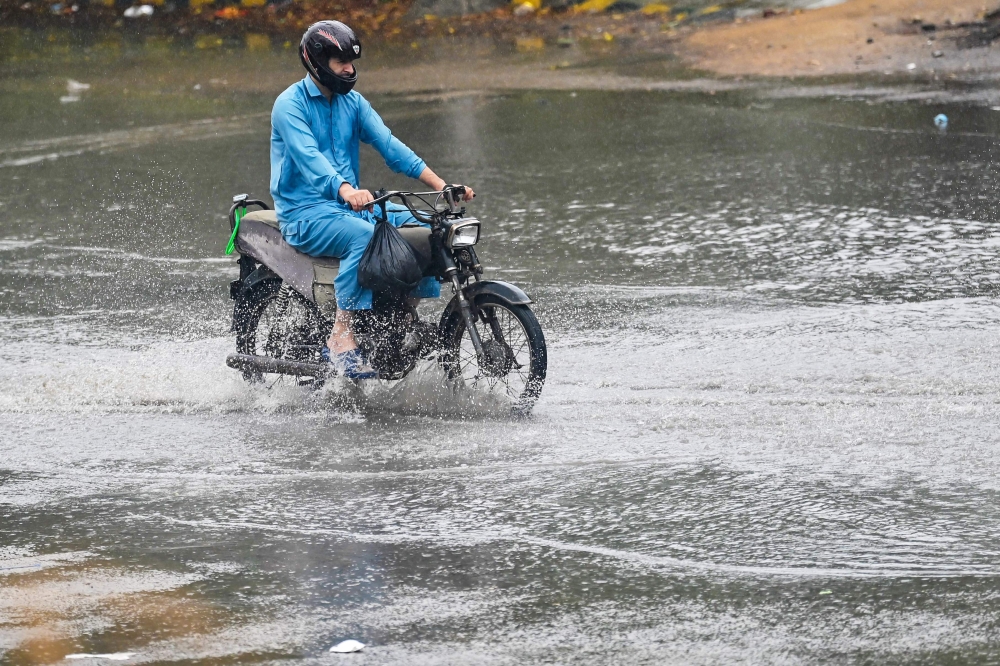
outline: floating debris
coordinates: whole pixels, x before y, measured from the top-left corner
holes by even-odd
[[[933,121],[935,126],[939,129],[946,129],[949,121],[948,117],[944,114],[938,114]]]
[[[66,655],[65,659],[103,659],[117,661],[124,661],[129,659],[137,653],[131,652],[123,652],[121,653],[89,654],[81,653]]]
[[[329,652],[340,653],[352,653],[361,651],[366,645],[354,639],[348,639],[330,648]]]
[[[67,94],[59,98],[59,102],[64,104],[77,102],[81,100],[80,93],[90,89],[91,85],[89,84],[79,82],[72,79],[67,79]]]

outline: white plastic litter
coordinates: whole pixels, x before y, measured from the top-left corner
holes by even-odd
[[[123,661],[127,660],[137,653],[132,652],[124,652],[120,653],[94,654],[88,654],[82,653],[66,655],[65,659],[104,659],[118,661]]]
[[[348,639],[330,648],[329,652],[340,653],[349,653],[361,651],[366,645],[353,639]]]
[[[79,82],[72,79],[67,79],[67,95],[60,97],[60,102],[64,104],[81,101],[80,93],[90,89],[91,85],[86,83]]]
[[[154,7],[148,4],[144,4],[139,6],[131,6],[124,10],[123,16],[127,18],[137,18],[143,16],[152,16],[154,12]]]

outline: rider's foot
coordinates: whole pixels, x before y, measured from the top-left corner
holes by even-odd
[[[324,346],[321,351],[321,356],[324,361],[331,363],[335,370],[347,379],[357,380],[378,378],[378,372],[370,366],[359,348],[355,348],[339,354],[331,354],[329,348]]]
[[[405,353],[421,356],[433,351],[439,347],[440,336],[437,326],[428,322],[418,321],[414,325],[412,330],[407,334],[402,345],[401,350]]]

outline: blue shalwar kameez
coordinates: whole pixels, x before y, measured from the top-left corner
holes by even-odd
[[[344,181],[359,189],[359,141],[363,141],[379,152],[393,171],[418,179],[426,165],[411,149],[394,137],[370,104],[356,91],[326,99],[311,78],[307,76],[279,95],[273,107],[270,156],[271,168],[270,188],[283,237],[291,245],[305,254],[341,258],[340,267],[335,286],[338,309],[353,310],[371,309],[372,293],[358,284],[358,264],[374,230],[375,216],[367,211],[355,212],[338,195]],[[432,278],[425,278],[411,295],[422,298],[437,298],[440,294],[440,285]],[[388,218],[396,227],[416,220],[399,205],[387,205]]]

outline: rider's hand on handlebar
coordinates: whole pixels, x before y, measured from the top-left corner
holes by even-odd
[[[470,201],[476,196],[472,188],[468,186],[458,185],[453,185],[450,187],[464,187],[464,194],[461,199],[466,202]]]
[[[349,184],[345,182],[341,186],[339,190],[340,197],[347,203],[348,203],[355,212],[359,212],[364,209],[371,209],[370,203],[375,199],[369,190],[357,190]]]

